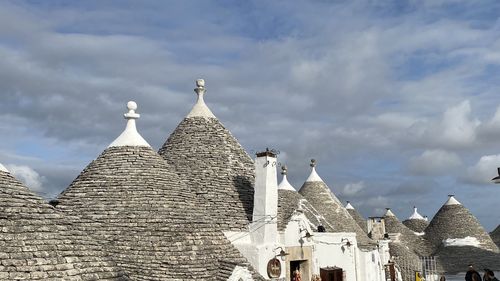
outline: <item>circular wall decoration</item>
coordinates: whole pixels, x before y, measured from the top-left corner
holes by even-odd
[[[276,258],[270,259],[267,265],[267,272],[269,277],[272,278],[279,278],[281,274],[281,265],[280,261]]]

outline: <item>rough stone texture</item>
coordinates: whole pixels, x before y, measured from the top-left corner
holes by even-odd
[[[366,233],[360,227],[347,211],[337,197],[333,194],[325,183],[320,181],[308,182],[306,181],[298,192],[305,197],[327,221],[331,223],[333,227],[333,232],[347,232],[356,233],[358,245],[361,249],[370,250],[376,248],[376,243],[368,237]]]
[[[248,267],[247,262],[216,227],[209,222],[210,216],[206,216],[207,210],[196,201],[190,190],[167,163],[149,147],[112,147],[107,149],[80,174],[70,186],[60,195],[58,207],[74,218],[73,223],[81,229],[99,238],[103,245],[111,254],[116,263],[128,273],[133,280],[220,280],[220,264],[228,261]]]
[[[389,251],[391,256],[398,265],[402,275],[403,280],[414,280],[414,271],[421,271],[420,262],[420,258],[413,250],[409,248],[404,244],[400,242],[389,242]]]
[[[351,216],[365,233],[368,233],[368,229],[367,220],[361,216],[361,214],[355,209],[346,209]]]
[[[498,225],[495,230],[493,230],[490,234],[490,236],[496,245],[500,248],[500,225]]]
[[[500,271],[500,253],[496,253],[475,247],[469,246],[463,246],[461,247],[453,246],[451,247],[440,247],[437,251],[438,255],[437,256],[439,264],[443,267],[445,272],[452,273],[464,272],[471,263],[478,269],[488,268],[495,271]]]
[[[285,230],[287,224],[289,223],[292,216],[298,209],[302,210],[304,214],[307,218],[315,227],[314,231],[317,231],[317,227],[321,225],[325,227],[326,232],[333,232],[332,225],[328,222],[325,219],[305,198],[296,191],[279,189],[278,192],[278,230],[281,231]]]
[[[464,238],[468,236],[477,238],[481,244],[481,248],[498,253],[499,249],[479,222],[471,213],[467,208],[460,204],[454,205],[443,205],[436,214],[429,224],[425,231],[425,238],[430,242],[433,249],[438,249],[444,239],[453,238]]]
[[[406,219],[408,220],[404,220],[402,223],[411,230],[415,232],[420,233],[424,232],[426,228],[429,224],[429,222],[421,219]]]
[[[8,173],[0,170],[0,280],[129,280],[124,272],[115,265],[109,258],[98,243],[87,235],[75,229],[65,217],[25,187]]]
[[[401,223],[396,216],[384,216],[385,225],[386,233],[400,233],[399,239],[401,244],[415,253],[420,256],[429,256],[432,252],[431,248],[426,240],[422,236],[418,236],[411,230]]]
[[[201,203],[207,206],[209,214],[222,230],[246,231],[251,220],[253,209],[253,196],[254,166],[253,161],[227,129],[216,118],[191,117],[184,119],[170,136],[159,152],[176,170],[181,177],[185,179],[190,187],[197,193]]]

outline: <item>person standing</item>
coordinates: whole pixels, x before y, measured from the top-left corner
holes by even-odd
[[[465,276],[465,280],[468,281],[482,281],[482,279],[480,275],[474,268],[472,264],[471,263],[468,267],[468,270]]]
[[[495,276],[493,271],[488,269],[485,269],[484,281],[499,281]]]

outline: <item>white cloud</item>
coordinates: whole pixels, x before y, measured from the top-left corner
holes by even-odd
[[[352,196],[357,194],[365,188],[365,183],[362,181],[358,181],[360,182],[353,183],[349,183],[345,185],[342,189],[342,195],[348,196]]]
[[[491,179],[497,175],[497,167],[500,167],[500,154],[495,155],[490,155],[482,156],[476,164],[468,168],[466,174],[463,178],[466,182],[478,184],[491,184]]]
[[[11,164],[6,166],[11,174],[23,183],[29,188],[33,191],[38,192],[43,191],[43,182],[45,181],[45,177],[41,176],[34,170],[28,166],[22,165],[17,165]]]
[[[460,166],[462,162],[459,156],[455,153],[437,149],[435,150],[428,150],[424,151],[420,156],[414,157],[410,160],[410,170],[417,174],[430,175],[434,175],[449,174],[454,169]]]
[[[459,104],[446,109],[440,120],[431,120],[423,122],[418,122],[410,128],[412,138],[416,137],[416,141],[427,146],[438,146],[448,148],[459,148],[468,147],[474,145],[477,139],[476,135],[477,129],[481,123],[478,119],[471,116],[471,108],[469,100],[465,100]]]

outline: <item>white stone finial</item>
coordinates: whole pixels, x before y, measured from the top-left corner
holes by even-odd
[[[296,191],[296,189],[288,182],[287,177],[287,167],[288,166],[284,165],[281,167],[282,171],[281,173],[283,176],[281,183],[278,185],[278,189],[285,190],[289,190]]]
[[[136,128],[136,119],[140,119],[140,114],[136,114],[135,110],[137,110],[137,104],[133,101],[128,101],[127,106],[128,112],[124,114],[124,118],[127,119],[127,124],[125,129],[120,136],[113,141],[108,147],[131,146],[142,146],[151,147],[138,132]]]
[[[0,171],[4,172],[8,172],[6,173],[10,172],[5,168],[7,167],[3,166],[0,162]]]
[[[409,217],[410,220],[413,219],[425,220],[423,216],[422,216],[418,213],[417,208],[418,207],[414,206],[414,210],[413,214]]]
[[[386,208],[387,212],[386,210],[385,216],[390,216],[395,217],[395,215],[391,210],[390,208]]]
[[[448,194],[449,198],[444,205],[461,205],[461,203],[453,197],[455,196],[453,195],[449,195]]]
[[[349,209],[354,210],[355,208],[351,205],[350,201],[347,201],[347,203],[345,207],[347,209]]]
[[[311,163],[310,164],[311,168],[311,172],[308,178],[307,178],[306,182],[321,182],[323,181],[319,175],[317,173],[315,169],[316,165],[316,161],[315,159],[311,159]]]
[[[191,111],[187,116],[187,118],[196,117],[212,118],[216,118],[215,116],[204,102],[204,95],[206,92],[204,79],[197,79],[196,82],[196,87],[194,90],[198,96],[197,102],[196,103],[193,107]]]

